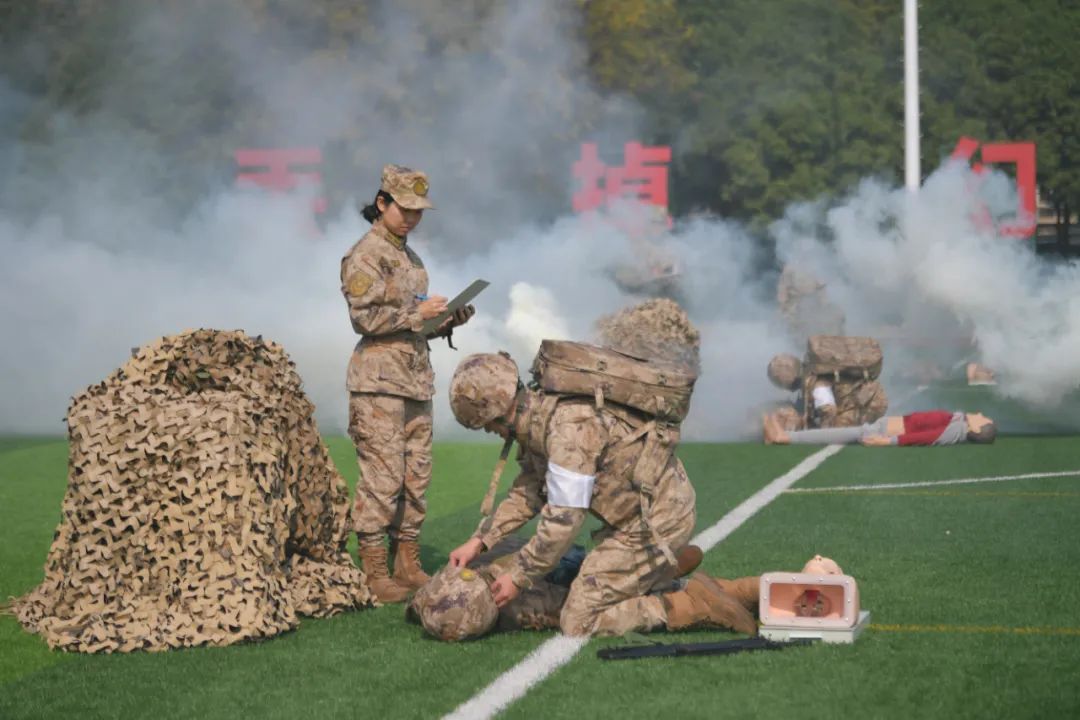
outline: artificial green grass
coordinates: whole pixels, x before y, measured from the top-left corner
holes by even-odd
[[[853,646],[820,646],[724,657],[608,662],[597,660],[592,645],[510,709],[505,717],[568,716],[644,717],[660,713],[667,702],[680,717],[884,717],[1075,717],[1080,709],[1080,689],[1074,684],[1080,660],[1080,586],[1073,577],[1080,560],[1080,531],[1074,521],[1080,509],[1080,477],[902,490],[782,495],[708,555],[702,565],[708,572],[728,576],[757,574],[765,570],[797,570],[815,552],[835,558],[859,583],[862,604],[882,630],[870,630]],[[1075,441],[1067,438],[1007,439],[992,447],[920,448],[848,448],[827,461],[797,487],[884,483],[1080,469]],[[1064,629],[1067,635],[973,631],[992,627]],[[710,632],[694,639],[721,639],[723,635]]]
[[[569,663],[508,709],[507,717],[813,717],[895,717],[1076,716],[1080,708],[1075,668],[1080,666],[1080,636],[934,631],[990,626],[1080,629],[1080,585],[1070,580],[1080,559],[1080,532],[1074,520],[1080,507],[1080,477],[865,492],[782,495],[705,556],[705,570],[727,576],[797,568],[815,551],[832,556],[859,581],[863,604],[881,630],[869,629],[854,646],[823,646],[724,657],[616,662],[599,661],[594,650],[622,639],[594,640]],[[53,652],[9,617],[0,617],[0,717],[403,717],[436,717],[454,709],[552,635],[511,632],[464,644],[439,644],[404,622],[400,605],[304,622],[297,631],[261,643],[153,654],[90,656]],[[798,483],[798,487],[907,482],[1080,469],[1073,438],[1003,438],[996,446],[941,448],[847,448]],[[39,580],[65,486],[66,443],[0,447],[0,594],[23,593]],[[699,529],[706,528],[755,491],[819,448],[689,444],[679,450],[698,493]],[[432,568],[471,533],[498,448],[497,444],[437,444],[423,559]],[[344,438],[329,439],[331,454],[351,485],[357,475],[351,444]],[[656,637],[660,640],[723,639],[724,633],[705,632]],[[503,480],[504,491],[515,471],[510,466]]]

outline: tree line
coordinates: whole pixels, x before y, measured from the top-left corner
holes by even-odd
[[[676,215],[703,210],[760,225],[778,216],[789,203],[842,192],[870,174],[900,181],[903,167],[903,87],[902,4],[899,0],[771,0],[755,3],[714,0],[577,0],[555,3],[564,31],[584,48],[579,67],[602,96],[629,97],[639,109],[637,140],[672,146],[672,210]],[[231,52],[194,28],[181,56],[164,62],[142,46],[130,20],[151,5],[166,11],[165,18],[241,12],[253,46],[272,54],[285,43],[305,66],[347,69],[357,56],[396,41],[385,29],[398,12],[414,19],[408,42],[415,44],[418,68],[479,60],[511,69],[545,47],[526,48],[518,58],[484,46],[491,39],[477,32],[480,21],[518,4],[509,0],[457,0],[452,4],[402,0],[391,4],[356,0],[156,0],[150,4],[127,0],[0,0],[0,133],[0,142],[17,141],[38,151],[15,157],[0,146],[0,194],[31,193],[20,163],[52,163],[56,112],[87,117],[106,106],[117,109],[132,138],[171,160],[155,173],[163,197],[184,197],[191,189],[222,180],[222,159],[233,149],[279,131],[265,126],[265,88],[247,87],[216,71]],[[1064,0],[952,0],[921,3],[920,38],[923,174],[931,172],[964,134],[986,141],[1035,141],[1041,194],[1065,219],[1080,206],[1080,81],[1074,69],[1080,65],[1080,5]],[[568,118],[555,140],[569,146],[589,138],[605,118],[599,108],[567,93],[567,106],[545,109]],[[369,68],[358,92],[373,93],[389,112],[423,118],[425,104],[377,84],[385,68]],[[559,196],[569,175],[544,166],[528,179],[537,192]],[[334,148],[363,144],[363,130],[344,124],[322,142]],[[332,152],[327,175],[347,183],[356,154]],[[152,101],[165,86],[170,102]],[[537,150],[534,164],[542,167],[545,153]],[[553,86],[576,78],[551,77]]]

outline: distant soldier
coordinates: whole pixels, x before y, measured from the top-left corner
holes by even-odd
[[[805,270],[786,264],[783,269],[777,286],[777,302],[791,334],[799,342],[805,342],[808,337],[816,334],[843,335],[845,318],[843,311],[830,301],[826,292],[826,284]]]
[[[536,533],[489,586],[497,606],[505,607],[551,572],[570,547],[590,512],[605,523],[593,536],[596,543],[571,586],[559,617],[559,627],[568,635],[613,635],[664,628],[723,627],[754,635],[757,626],[747,608],[710,579],[697,574],[683,587],[675,581],[678,570],[675,554],[687,545],[695,524],[695,493],[683,466],[654,424],[624,407],[607,402],[598,408],[592,399],[551,395],[521,385],[516,364],[503,354],[484,354],[467,357],[456,369],[450,388],[451,407],[461,425],[516,438],[522,447],[518,460],[521,471],[507,497],[481,525],[472,538],[450,553],[451,566],[464,568],[482,552],[539,515]]]
[[[888,406],[887,393],[877,380],[883,361],[880,346],[874,338],[815,335],[808,339],[806,357],[802,361],[790,354],[776,355],[769,363],[767,374],[774,385],[797,394],[795,403],[774,411],[774,417],[782,428],[789,431],[812,428],[850,427],[876,421],[884,415]]]
[[[471,307],[459,311],[429,336],[421,333],[424,322],[446,311],[446,297],[428,295],[428,276],[418,255],[407,243],[408,234],[420,223],[424,209],[432,207],[426,174],[394,164],[383,167],[380,189],[373,203],[363,208],[363,217],[373,224],[371,230],[346,253],[341,264],[341,288],[347,302],[353,329],[361,335],[348,367],[349,433],[356,446],[360,473],[353,510],[353,526],[357,535],[360,558],[371,588],[381,602],[399,602],[429,579],[419,563],[419,533],[426,514],[426,492],[431,476],[433,370],[429,359],[428,338],[448,335],[455,326],[466,323],[473,312]],[[384,544],[388,533],[394,556],[392,578],[389,574],[388,551]]]

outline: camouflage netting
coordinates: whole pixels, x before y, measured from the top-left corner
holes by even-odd
[[[345,551],[349,509],[348,490],[322,443],[295,367],[279,345],[236,332],[198,330],[167,337],[136,351],[127,364],[74,399],[69,410],[69,480],[59,525],[47,559],[44,582],[11,606],[25,628],[41,634],[52,647],[84,652],[152,650],[201,645],[222,645],[273,635],[298,626],[298,615],[324,616],[374,603],[364,576]]]
[[[601,317],[596,324],[596,343],[638,357],[663,360],[684,364],[696,372],[700,369],[700,334],[690,321],[685,311],[674,301],[667,299],[652,299],[610,315]]]

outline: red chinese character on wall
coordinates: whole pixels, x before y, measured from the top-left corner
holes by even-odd
[[[582,143],[581,158],[572,165],[572,172],[575,179],[579,181],[579,186],[572,199],[572,206],[575,213],[599,209],[620,198],[633,197],[645,203],[662,207],[666,210],[668,205],[668,164],[671,159],[671,148],[666,146],[645,146],[637,142],[628,142],[624,147],[624,164],[620,166],[607,166],[600,160],[596,143]]]
[[[259,148],[235,150],[234,157],[237,165],[236,184],[241,187],[258,187],[272,192],[285,193],[307,189],[320,194],[322,189],[322,176],[319,170],[323,160],[321,150],[317,148]],[[312,210],[317,216],[327,210],[327,200],[319,194],[312,199]]]
[[[1019,142],[1017,143],[993,143],[981,145],[983,163],[974,162],[972,168],[975,173],[980,175],[986,171],[985,163],[1008,163],[1016,165],[1016,179],[1019,202],[1015,219],[998,227],[999,234],[1014,237],[1031,237],[1036,229],[1036,145],[1032,142]],[[958,142],[951,156],[955,160],[971,161],[980,147],[980,141],[969,137],[962,137]],[[976,222],[981,226],[992,225],[989,210],[983,207]]]

